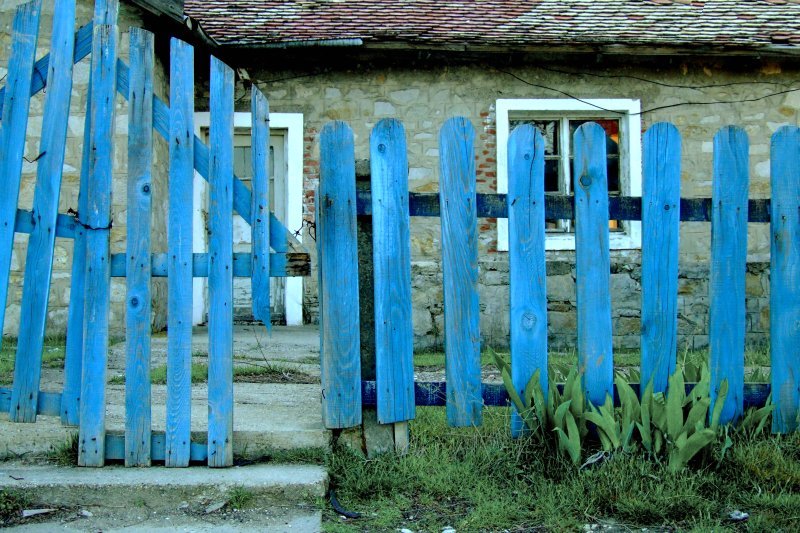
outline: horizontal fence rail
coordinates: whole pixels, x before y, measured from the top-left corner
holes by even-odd
[[[611,220],[619,220],[642,221],[642,197],[613,196],[608,198],[609,209],[607,217]],[[686,222],[710,222],[712,217],[712,198],[681,198],[679,204],[680,220]],[[477,214],[478,218],[508,218],[507,194],[487,193],[476,193]],[[435,193],[417,193],[411,192],[408,199],[410,216],[419,217],[440,217],[439,195]],[[544,198],[546,219],[558,219],[569,220],[575,218],[574,196],[553,195],[549,193]],[[770,223],[770,199],[750,199],[748,203],[748,223]],[[359,190],[357,194],[357,213],[361,216],[372,216],[371,191]]]

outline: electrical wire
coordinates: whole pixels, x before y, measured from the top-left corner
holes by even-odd
[[[800,87],[774,92],[763,96],[757,97],[734,100],[693,101],[689,101],[653,107],[634,113],[629,114],[633,116],[640,115],[660,110],[684,106],[697,105],[705,105],[728,104],[746,103],[764,100],[773,97],[795,92],[800,91]],[[498,72],[505,74],[527,85],[558,93],[575,100],[600,110],[617,115],[626,114],[615,110],[608,109],[584,99],[580,98],[560,89],[531,82],[511,72],[502,69],[494,68]]]

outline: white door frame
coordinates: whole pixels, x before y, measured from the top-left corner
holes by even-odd
[[[303,193],[303,113],[269,113],[269,129],[285,131],[286,160],[287,164],[286,181],[286,227],[292,231],[302,227]],[[193,252],[198,253],[207,252],[207,237],[202,213],[207,192],[207,182],[195,172],[193,200]],[[303,277],[287,277],[285,283],[285,315],[287,325],[302,325]],[[205,302],[207,298],[207,278],[195,278],[193,286],[193,324],[201,324],[205,319]],[[195,133],[202,139],[202,130],[210,126],[210,112],[195,112],[194,117]],[[234,128],[252,128],[252,115],[248,112],[235,112],[234,117]],[[302,240],[302,235],[298,235],[298,240]]]

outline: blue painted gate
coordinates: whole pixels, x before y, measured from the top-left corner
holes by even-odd
[[[129,64],[118,57],[118,1],[96,1],[94,23],[75,31],[75,0],[55,0],[51,54],[34,62],[42,0],[32,0],[16,9],[6,87],[0,89],[0,174],[5,190],[0,197],[0,301],[7,302],[14,234],[30,234],[20,308],[25,319],[21,321],[12,388],[0,390],[0,406],[14,422],[35,422],[37,415],[59,416],[63,424],[79,427],[79,465],[102,466],[107,459],[124,460],[128,466],[150,465],[152,461],[164,461],[167,466],[187,466],[190,461],[207,461],[210,467],[231,466],[233,461],[233,276],[253,278],[253,315],[269,325],[269,276],[307,275],[310,259],[287,229],[268,211],[268,102],[255,86],[252,91],[253,191],[233,175],[233,69],[212,56],[210,63],[210,148],[194,134],[194,57],[191,45],[173,38],[170,47],[170,106],[153,94],[154,60],[153,34],[142,29],[130,28]],[[40,392],[42,352],[56,237],[74,239],[74,246],[63,389],[60,393]],[[209,277],[209,326],[208,443],[191,441],[191,375],[192,277]],[[77,216],[57,213],[72,90],[73,65],[91,53],[91,79],[87,103]],[[105,419],[111,277],[126,277],[126,316],[125,435],[107,435]],[[150,351],[151,278],[168,277],[167,431],[158,434],[151,429]],[[169,173],[168,254],[153,254],[151,248],[151,169],[153,158],[153,130],[169,141]],[[33,211],[17,209],[30,97],[47,87]],[[127,253],[110,254],[112,169],[115,151],[127,150]],[[208,253],[192,253],[192,190],[195,171],[210,183],[210,243]],[[232,218],[235,211],[252,227],[252,253],[233,254]],[[128,103],[128,146],[114,144],[115,95],[119,93]],[[4,320],[6,305],[0,305],[0,331]]]

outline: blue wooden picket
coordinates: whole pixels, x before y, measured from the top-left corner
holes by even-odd
[[[721,425],[735,420],[743,413],[745,318],[745,282],[747,247],[748,194],[749,186],[749,142],[746,132],[741,128],[730,126],[721,129],[714,137],[711,243],[709,332],[711,387],[711,404],[713,410],[722,381],[727,381],[727,394],[720,418]]]
[[[100,466],[104,464],[106,389],[105,385],[109,337],[108,322],[110,307],[110,249],[111,197],[113,153],[115,74],[117,43],[117,26],[95,24],[91,75],[92,83],[91,132],[86,214],[80,214],[87,229],[86,241],[87,255],[86,260],[85,321],[80,403],[79,456],[78,463],[83,466]]]
[[[595,405],[603,404],[608,394],[613,394],[613,371],[608,211],[608,190],[606,156],[606,133],[600,125],[592,122],[581,125],[574,134],[575,159],[575,212],[577,328],[577,343],[579,371],[587,398]]]
[[[654,392],[666,392],[668,379],[675,369],[677,353],[678,281],[678,265],[680,213],[680,182],[681,138],[676,127],[668,123],[656,123],[645,133],[643,141],[642,256],[641,274],[642,278],[641,347],[641,383],[646,386],[652,379]]]
[[[376,381],[378,385],[378,421],[383,424],[405,421],[415,418],[413,360],[413,337],[411,291],[410,233],[408,205],[408,167],[405,130],[401,123],[394,119],[383,119],[373,128],[370,140],[373,248]]]
[[[193,203],[193,178],[194,52],[192,46],[173,37],[170,44],[170,145],[168,239],[169,254],[168,273],[168,316],[167,393],[167,466],[187,466],[189,462],[191,406],[192,278],[192,211],[186,208]]]
[[[42,360],[42,353],[52,270],[59,196],[65,151],[72,86],[72,66],[74,38],[75,0],[59,0],[55,6],[53,21],[52,40],[54,52],[48,71],[48,91],[45,97],[44,114],[48,119],[42,121],[42,134],[37,165],[37,174],[32,213],[34,224],[28,242],[21,308],[26,309],[25,320],[20,320],[12,397],[12,407],[9,416],[12,421],[33,423],[36,419]]]
[[[469,120],[457,116],[445,122],[440,132],[440,197],[444,294],[446,379],[447,383],[447,419],[450,426],[479,426],[482,421],[478,280],[478,245],[474,143],[475,131]]]
[[[320,179],[317,218],[317,229],[319,268],[325,274],[320,277],[320,345],[323,423],[328,428],[345,428],[358,425],[362,422],[361,395],[361,375],[356,211],[354,141],[350,126],[336,120],[325,125],[320,134]]]
[[[209,178],[210,188],[209,231],[213,237],[209,244],[209,334],[208,401],[208,465],[212,467],[232,466],[233,460],[233,379],[233,222],[233,100],[234,76],[231,68],[212,56],[211,61],[210,96],[211,117],[209,134],[211,150],[211,160]]]
[[[270,306],[270,279],[269,248],[270,244],[269,173],[268,159],[269,155],[269,108],[267,100],[254,84],[251,91],[252,121],[251,139],[252,153],[252,216],[251,225],[252,261],[251,284],[253,317],[264,323],[268,330],[271,329]]]
[[[797,430],[800,413],[800,358],[797,351],[800,346],[800,128],[787,126],[779,129],[772,137],[771,152],[771,216],[770,319],[772,395],[775,406],[772,422],[772,431],[784,433]]]
[[[0,333],[2,333],[5,317],[15,226],[16,211],[19,193],[21,172],[26,138],[19,132],[25,132],[27,127],[31,80],[38,37],[38,28],[41,9],[41,0],[33,0],[18,7],[13,20],[11,53],[6,77],[7,81],[0,127],[0,181],[3,185],[3,192],[0,196]]]
[[[75,225],[71,278],[70,299],[68,309],[68,315],[64,370],[64,382],[60,413],[62,424],[73,426],[79,426],[79,402],[81,391],[82,366],[83,362],[86,262],[86,229],[81,223]],[[89,160],[91,149],[91,112],[92,84],[90,78],[86,100],[78,200],[78,213],[86,213],[88,209],[88,190]]]
[[[530,125],[523,125],[514,129],[509,138],[508,169],[509,266],[511,375],[514,387],[522,398],[528,383],[537,370],[544,397],[548,398],[547,309],[545,247],[544,150],[545,142],[540,131]],[[515,410],[511,420],[512,435],[519,436],[524,429],[522,419]]]
[[[151,388],[150,384],[151,278],[151,164],[153,152],[152,104],[153,96],[154,39],[152,33],[136,28],[130,28],[130,61],[132,73],[130,82],[128,144],[127,235],[126,362],[125,384],[126,388],[125,466],[148,466],[151,462]]]

